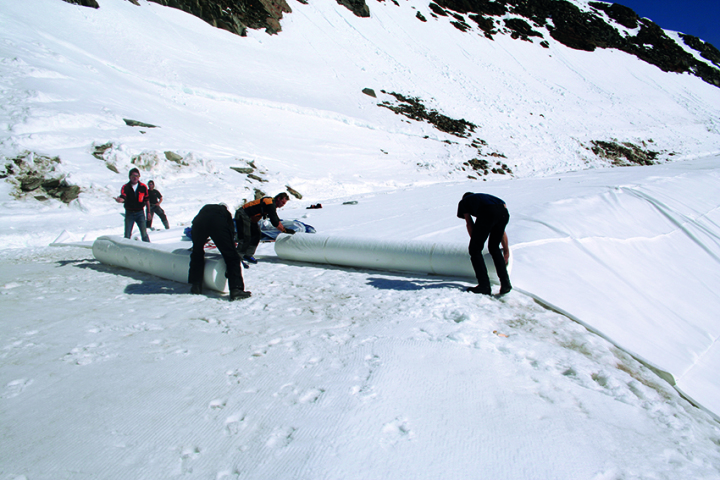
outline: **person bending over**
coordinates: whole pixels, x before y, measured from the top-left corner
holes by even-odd
[[[238,241],[237,250],[243,259],[251,263],[257,263],[254,255],[261,238],[261,234],[258,222],[264,218],[269,218],[272,225],[283,233],[294,234],[294,230],[287,230],[281,223],[277,213],[277,209],[281,208],[288,202],[289,198],[288,193],[282,192],[273,198],[269,197],[263,197],[247,203],[237,210],[235,214],[235,219]]]
[[[470,236],[469,251],[473,268],[478,282],[477,286],[467,289],[473,293],[491,295],[490,283],[482,252],[486,239],[488,242],[488,248],[494,263],[497,274],[501,284],[500,295],[508,294],[512,289],[506,266],[509,258],[509,248],[507,235],[505,229],[509,221],[509,215],[507,207],[503,200],[488,194],[467,192],[458,204],[457,217],[465,219],[468,232]],[[502,252],[500,248],[502,243]]]
[[[233,218],[225,205],[219,204],[208,204],[202,208],[192,221],[191,236],[193,244],[188,277],[188,282],[192,285],[191,294],[201,294],[202,290],[205,260],[204,255],[204,245],[210,237],[220,252],[226,265],[226,276],[228,280],[231,301],[251,297],[251,292],[244,291],[245,287],[240,264],[241,260],[235,246]]]

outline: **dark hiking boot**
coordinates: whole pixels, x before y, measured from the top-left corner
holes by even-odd
[[[251,292],[245,291],[239,289],[235,289],[230,291],[230,301],[240,300],[248,298],[251,296]]]
[[[202,294],[202,284],[200,283],[193,283],[191,289],[191,294]]]
[[[483,289],[478,285],[479,286],[471,287],[466,289],[466,292],[470,292],[476,294],[478,294],[491,295],[491,291]]]
[[[506,285],[508,286],[502,286],[500,290],[499,295],[504,295],[508,293],[512,290],[512,286]]]
[[[241,265],[242,263],[243,268],[249,268],[249,264],[246,261],[242,260],[241,261]]]
[[[257,264],[258,262],[254,257],[249,255],[246,255],[242,257],[245,261],[253,264]]]

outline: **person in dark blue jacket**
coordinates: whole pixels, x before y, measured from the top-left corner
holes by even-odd
[[[120,196],[115,197],[116,202],[124,204],[125,212],[125,226],[124,237],[130,239],[134,225],[137,223],[143,242],[150,242],[146,226],[145,208],[149,206],[148,200],[149,198],[147,186],[139,181],[140,177],[140,171],[136,168],[132,168],[129,173],[129,182],[122,187]]]
[[[251,292],[244,291],[244,282],[240,265],[241,261],[240,256],[236,249],[233,217],[224,204],[209,204],[202,208],[192,221],[191,236],[193,244],[189,267],[188,282],[192,285],[191,294],[201,294],[202,290],[205,260],[204,248],[208,238],[212,240],[224,259],[226,266],[226,276],[228,280],[231,301],[251,297]]]
[[[469,251],[473,268],[478,281],[478,285],[467,290],[473,293],[491,295],[490,283],[482,252],[486,239],[488,242],[488,250],[492,257],[498,277],[501,283],[500,296],[510,292],[512,288],[506,266],[509,258],[509,248],[507,235],[505,229],[509,221],[509,215],[505,201],[488,194],[467,192],[458,204],[457,217],[465,219],[467,228],[470,238]]]

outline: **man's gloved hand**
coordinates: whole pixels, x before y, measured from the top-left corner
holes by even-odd
[[[291,235],[293,235],[297,232],[293,231],[295,230],[285,229],[284,233]]]

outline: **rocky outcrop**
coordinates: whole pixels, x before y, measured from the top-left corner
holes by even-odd
[[[246,35],[247,28],[256,29],[263,29],[271,35],[281,31],[280,19],[282,19],[283,13],[293,12],[285,0],[148,0],[155,3],[179,9],[194,15],[214,26],[242,36]]]
[[[382,90],[382,93],[392,96],[398,101],[394,103],[385,100],[377,105],[388,109],[398,114],[416,121],[423,121],[431,124],[440,131],[454,135],[461,138],[468,138],[472,132],[474,132],[477,126],[463,119],[453,119],[440,113],[433,109],[427,109],[423,104],[421,99],[416,97],[407,97],[401,94]]]
[[[99,8],[99,5],[96,0],[63,0],[68,3],[94,8]]]
[[[81,192],[80,186],[69,184],[65,175],[59,172],[57,168],[61,162],[60,157],[51,157],[27,151],[14,158],[9,159],[0,173],[0,177],[13,185],[12,195],[17,199],[32,198],[41,201],[56,199],[68,204],[77,198]]]
[[[659,152],[648,150],[641,147],[630,142],[619,143],[615,141],[592,141],[592,147],[589,148],[594,154],[609,161],[616,166],[651,165],[658,163],[657,159]]]
[[[365,18],[370,17],[370,12],[369,8],[365,2],[365,0],[337,0],[338,4],[340,4],[344,6],[354,13],[356,16]]]
[[[684,43],[700,53],[702,57],[708,59],[716,65],[720,67],[720,51],[711,44],[703,41],[696,37],[690,35],[680,34],[681,38],[683,39]]]

